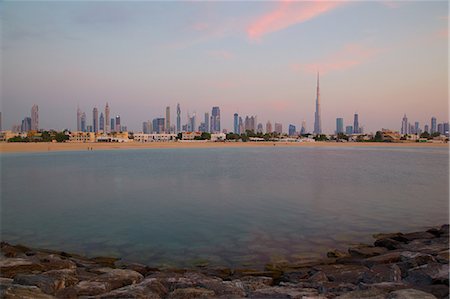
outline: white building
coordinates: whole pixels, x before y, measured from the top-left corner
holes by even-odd
[[[166,133],[158,134],[149,134],[139,133],[135,133],[134,136],[134,141],[136,142],[140,142],[144,143],[149,142],[163,142],[176,141],[177,134],[164,134]]]

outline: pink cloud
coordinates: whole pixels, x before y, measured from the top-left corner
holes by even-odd
[[[196,31],[204,31],[209,29],[210,27],[208,23],[204,22],[199,22],[192,24],[192,29],[194,29]]]
[[[208,52],[209,56],[213,57],[214,58],[226,60],[232,59],[234,56],[231,52],[224,50],[218,50],[216,51],[210,51]]]
[[[389,8],[393,8],[392,9],[400,7],[401,5],[399,1],[381,1],[380,3],[385,6]]]
[[[370,48],[360,44],[353,43],[345,46],[339,51],[321,59],[320,58],[320,62],[314,63],[298,64],[300,63],[292,64],[291,67],[294,71],[304,71],[308,73],[316,73],[318,70],[322,73],[328,73],[334,71],[346,70],[350,68],[364,63],[368,61],[374,57],[374,56],[383,50],[375,48]]]
[[[325,2],[320,0],[304,2],[295,2],[291,0],[282,0],[274,10],[258,18],[247,27],[247,34],[250,39],[258,39],[267,34],[284,29],[293,25],[307,21],[331,10],[345,3],[344,1]]]

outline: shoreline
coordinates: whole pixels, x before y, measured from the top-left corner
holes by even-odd
[[[141,143],[136,142],[120,143],[43,143],[0,143],[0,153],[22,153],[68,151],[87,151],[91,148],[94,150],[113,150],[136,149],[162,149],[185,148],[229,148],[262,147],[306,147],[310,148],[319,147],[338,147],[342,148],[351,147],[391,147],[395,148],[402,147],[425,148],[449,148],[448,143],[421,143],[413,142],[397,143],[375,142],[350,142],[346,143],[336,142],[163,142]]]
[[[422,298],[426,299],[441,298],[448,298],[449,290],[449,224],[422,231],[407,233],[386,233],[374,235],[375,241],[373,245],[360,244],[349,248],[347,252],[335,250],[328,252],[327,257],[315,260],[308,259],[292,264],[283,263],[266,265],[264,270],[197,267],[186,269],[157,269],[141,264],[120,262],[117,258],[105,257],[90,258],[59,251],[29,248],[22,245],[13,245],[1,242],[0,273],[0,297],[5,298],[144,298],[312,298],[320,299],[331,298],[351,299],[358,298]]]

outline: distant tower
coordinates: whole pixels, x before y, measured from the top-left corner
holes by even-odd
[[[99,129],[100,131],[104,132],[104,128],[105,124],[104,116],[103,112],[100,113],[99,122]]]
[[[336,134],[344,133],[344,122],[343,118],[336,118]]]
[[[430,133],[432,134],[436,132],[437,132],[437,122],[436,117],[432,117],[431,120],[431,131]]]
[[[236,134],[240,134],[239,129],[239,118],[238,113],[235,113],[234,116],[234,133]]]
[[[316,101],[316,110],[315,115],[314,130],[314,134],[322,134],[321,114],[320,103],[320,97],[319,78],[319,73],[317,73],[317,82]]]
[[[404,116],[402,120],[401,133],[402,135],[407,134],[408,134],[408,120],[406,116],[406,114],[404,114]]]
[[[204,115],[205,133],[206,132],[210,131],[209,130],[210,125],[209,123],[210,119],[209,114],[207,111]]]
[[[120,132],[122,131],[121,128],[121,120],[119,115],[118,114],[115,118],[115,130],[116,132]]]
[[[219,133],[221,132],[220,125],[220,108],[216,106],[212,108],[211,123],[211,133]]]
[[[95,106],[93,109],[93,132],[98,132],[99,126],[99,121],[98,110]]]
[[[105,131],[106,133],[110,133],[111,131],[110,114],[110,109],[107,101],[105,108]]]
[[[85,132],[86,132],[86,113],[84,112],[81,113],[80,124],[80,131]]]
[[[165,127],[166,133],[170,133],[170,106],[167,106],[166,109]]]
[[[79,107],[77,107],[77,131],[82,131],[81,127],[81,123],[82,113]]]
[[[270,121],[267,121],[266,126],[266,133],[271,133],[273,132],[272,125]]]
[[[359,118],[357,113],[355,113],[354,116],[353,133],[356,134],[360,134],[361,132],[360,133],[359,122]]]
[[[177,125],[176,123],[177,128],[176,129],[177,133],[180,133],[181,131],[181,110],[179,102],[177,105]]]
[[[301,135],[306,134],[306,122],[304,119],[302,122],[302,126],[300,132]]]
[[[39,128],[39,116],[38,114],[39,110],[37,105],[33,105],[31,111],[31,130],[33,131],[37,131]]]

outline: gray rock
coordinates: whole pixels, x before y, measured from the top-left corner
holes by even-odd
[[[379,239],[374,242],[374,245],[377,247],[382,247],[386,248],[390,250],[400,249],[404,247],[403,246],[402,242],[389,238],[382,238],[384,239]]]
[[[26,286],[13,284],[5,289],[2,293],[2,298],[7,299],[47,299],[56,298],[52,296],[44,293],[37,287],[35,286]]]
[[[437,299],[434,295],[415,289],[404,289],[400,290],[394,291],[390,293],[389,294],[387,298],[390,299]]]
[[[449,264],[431,263],[430,264],[426,264],[412,269],[408,271],[408,275],[406,281],[414,285],[428,285],[433,283],[436,284],[444,284],[449,285]]]
[[[348,256],[347,253],[343,252],[339,250],[335,249],[335,250],[328,251],[327,253],[327,257],[332,258],[339,258]]]
[[[378,289],[383,290],[389,292],[400,289],[408,288],[411,286],[403,282],[381,282],[379,283],[368,284],[366,283],[359,283],[358,288],[362,290],[373,289]]]
[[[450,253],[448,249],[446,250],[444,250],[438,253],[435,258],[436,258],[437,261],[441,263],[449,264],[449,257]]]
[[[431,239],[436,237],[436,236],[429,232],[412,232],[414,233],[409,233],[403,234],[403,238],[407,239],[408,242],[418,239]]]
[[[53,295],[59,290],[69,286],[75,285],[78,281],[76,275],[76,271],[71,269],[66,269],[62,270],[54,270],[42,273],[38,275],[22,274],[15,275],[14,282],[16,284],[34,286],[38,287],[45,293]]]
[[[242,277],[238,280],[242,283],[244,289],[247,293],[258,289],[265,288],[269,286],[273,283],[273,279],[271,277],[267,277],[261,276],[263,277],[244,276],[246,277]]]

